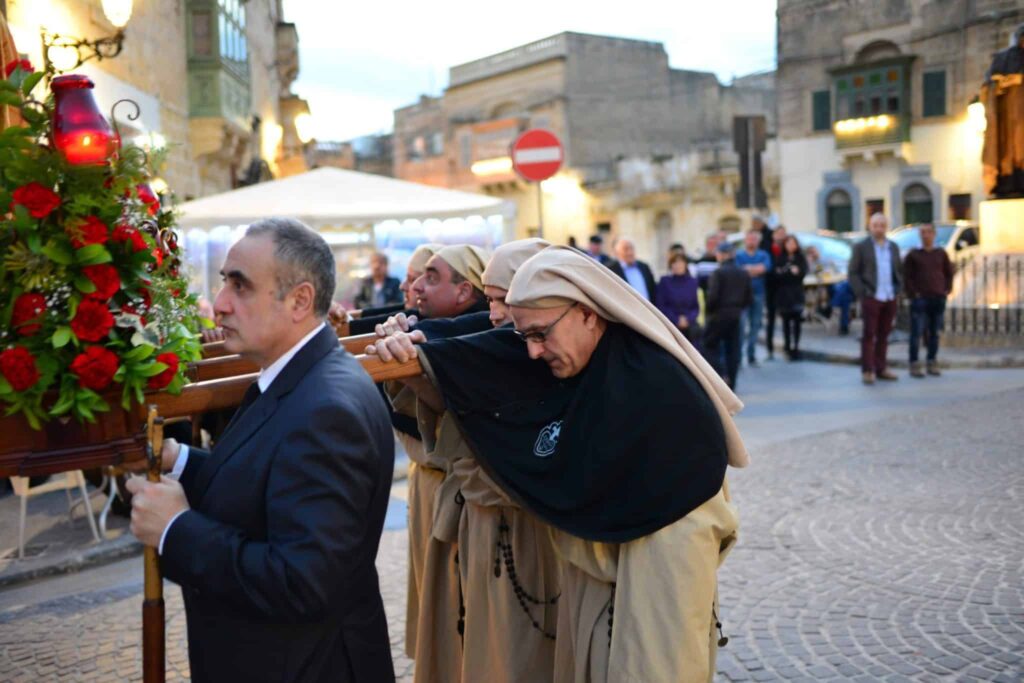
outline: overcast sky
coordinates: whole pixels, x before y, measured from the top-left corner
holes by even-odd
[[[712,71],[725,83],[735,76],[773,68],[775,55],[775,3],[770,0],[637,0],[609,3],[575,0],[519,0],[509,3],[474,0],[374,0],[359,2],[338,2],[319,0],[285,0],[285,20],[296,23],[300,42],[300,75],[292,89],[310,102],[317,140],[342,140],[392,129],[393,109],[415,102],[421,93],[440,94],[448,83],[448,68],[565,31],[572,31],[663,42],[672,67]]]

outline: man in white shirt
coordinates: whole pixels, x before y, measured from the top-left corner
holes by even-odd
[[[902,274],[899,247],[887,239],[888,220],[882,213],[875,213],[869,220],[869,237],[854,246],[848,269],[848,279],[851,289],[861,302],[861,314],[864,321],[861,352],[862,379],[865,384],[874,384],[875,380],[895,381],[899,378],[887,368],[887,349],[888,337],[892,329],[897,308],[897,297],[902,285]]]
[[[615,242],[614,249],[617,260],[607,265],[611,270],[629,283],[643,297],[653,303],[656,290],[656,284],[650,267],[645,263],[636,259],[635,245],[632,240],[626,237],[622,237]]]
[[[164,461],[180,478],[151,483],[139,478],[128,482],[133,495],[132,531],[143,543],[159,548],[164,576],[182,586],[188,624],[190,665],[193,681],[255,680],[356,681],[394,681],[387,626],[374,563],[389,497],[394,455],[389,416],[372,382],[355,359],[340,348],[334,329],[325,325],[335,284],[335,264],[329,247],[319,235],[293,219],[270,219],[251,224],[245,237],[230,249],[221,272],[225,282],[213,306],[228,349],[258,364],[262,372],[212,452],[165,441]]]

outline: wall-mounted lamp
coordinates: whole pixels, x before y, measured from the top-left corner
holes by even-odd
[[[125,35],[125,27],[132,14],[133,0],[102,0],[103,11],[109,22],[118,30],[114,35],[90,41],[56,33],[50,33],[43,29],[42,34],[44,63],[47,71],[61,74],[75,69],[88,61],[114,58],[122,52]]]

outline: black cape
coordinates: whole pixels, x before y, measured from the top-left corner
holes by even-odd
[[[549,524],[578,537],[598,542],[627,542],[652,533],[676,521],[716,495],[723,485],[727,461],[726,436],[714,404],[693,375],[667,351],[623,325],[610,324],[583,373],[563,381],[553,377],[545,363],[528,359],[524,343],[504,328],[459,338],[427,342],[421,346],[443,394],[480,463],[506,493]]]
[[[478,303],[461,315],[451,318],[429,319],[417,322],[412,329],[422,330],[428,339],[442,339],[485,331],[492,328],[489,318],[489,307],[484,299],[482,306]],[[421,441],[417,420],[412,416],[396,413],[381,383],[378,388],[386,403],[393,427],[400,432]],[[351,326],[362,321],[357,319],[350,324],[350,332],[354,334],[365,334],[373,332],[377,322],[384,323],[389,316],[385,315],[374,319],[369,329],[354,330]],[[417,310],[404,311],[408,315],[419,315]]]

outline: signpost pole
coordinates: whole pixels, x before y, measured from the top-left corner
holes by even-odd
[[[543,238],[543,200],[542,181],[538,181],[536,184],[537,190],[537,200],[538,222],[537,238]]]

